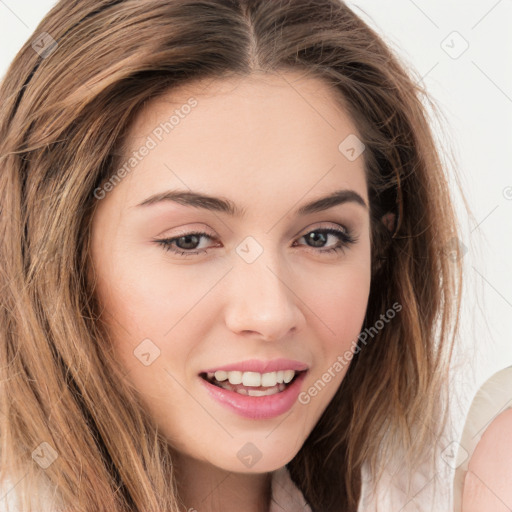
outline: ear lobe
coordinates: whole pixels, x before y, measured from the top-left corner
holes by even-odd
[[[393,232],[395,224],[396,215],[393,213],[389,212],[382,216],[381,220],[388,230],[388,231]]]

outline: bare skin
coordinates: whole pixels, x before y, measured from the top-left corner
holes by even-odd
[[[512,510],[512,451],[511,435],[512,429],[512,410],[509,409],[497,416],[487,428],[471,457],[464,483],[462,506],[462,512],[478,512],[482,511],[505,512]]]
[[[340,189],[354,190],[369,206],[363,156],[350,161],[337,147],[349,135],[358,133],[351,119],[338,106],[324,82],[288,73],[281,76],[267,75],[228,79],[174,90],[164,97],[148,103],[133,122],[127,143],[128,153],[141,147],[148,135],[193,95],[198,103],[99,203],[93,219],[91,251],[97,278],[97,293],[104,307],[104,318],[115,341],[115,349],[127,372],[127,378],[139,391],[150,414],[177,452],[179,490],[187,511],[264,512],[269,509],[271,472],[287,464],[297,453],[339,387],[349,365],[332,373],[337,357],[352,349],[362,326],[370,289],[371,251],[369,209],[352,200],[305,216],[293,213],[302,205]],[[296,402],[287,413],[271,419],[243,418],[212,399],[205,390],[198,373],[205,369],[252,358],[268,360],[280,357],[302,361],[310,367],[302,389],[307,390],[331,368],[331,380],[306,404]],[[174,189],[230,198],[246,215],[237,217],[167,201],[137,207],[151,195]],[[341,244],[337,236],[325,233],[324,245],[308,243],[306,234],[326,228],[350,231],[357,241],[339,251],[321,252]],[[199,231],[206,232],[193,249],[181,242],[180,251],[209,251],[185,256],[168,251],[154,240],[176,238]],[[257,241],[263,252],[250,265],[235,251],[248,236]],[[158,357],[147,367],[133,353],[145,338],[160,350]],[[246,443],[254,443],[262,457],[252,468],[243,464],[237,454]]]

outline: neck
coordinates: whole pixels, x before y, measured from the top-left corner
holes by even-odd
[[[194,459],[182,454],[175,456],[177,470],[176,475],[180,499],[185,506],[184,512],[238,512],[242,510],[246,512],[268,512],[270,507],[271,491],[271,473],[248,474],[231,472],[218,468],[207,462]]]

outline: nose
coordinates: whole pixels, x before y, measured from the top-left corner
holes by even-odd
[[[251,264],[242,261],[237,262],[225,285],[230,289],[227,293],[228,301],[225,305],[225,321],[228,328],[236,334],[247,336],[249,334],[259,337],[267,341],[274,341],[282,339],[294,332],[299,332],[306,321],[299,305],[303,303],[294,291],[292,279],[289,272],[283,271],[282,265],[277,264],[275,259],[265,258],[264,254]]]

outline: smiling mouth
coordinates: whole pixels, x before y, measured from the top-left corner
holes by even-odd
[[[241,383],[233,384],[227,379],[221,381],[216,379],[214,373],[202,373],[198,375],[211,384],[226,390],[238,393],[238,394],[252,396],[267,396],[279,393],[283,391],[295,381],[299,376],[308,370],[304,370],[302,371],[295,371],[292,379],[287,382],[280,382],[270,383],[272,384],[267,386],[261,385],[244,385]]]

